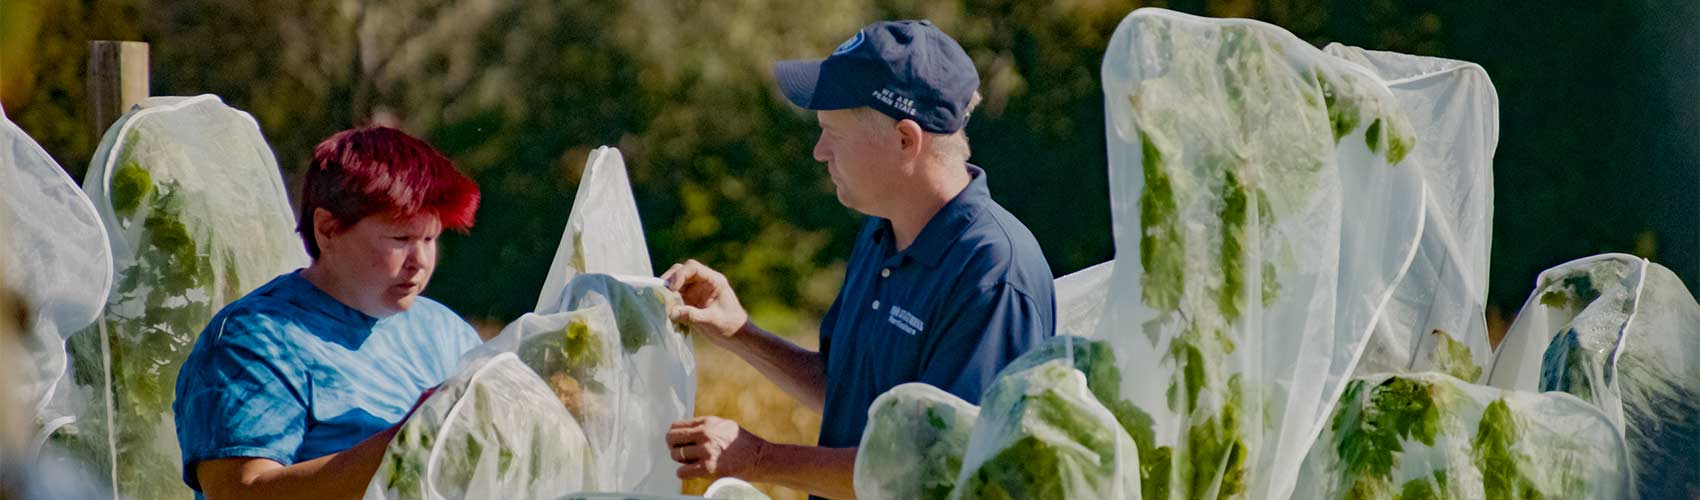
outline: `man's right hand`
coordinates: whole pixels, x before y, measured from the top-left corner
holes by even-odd
[[[674,265],[660,276],[668,288],[681,294],[684,304],[670,311],[671,319],[691,326],[693,330],[724,338],[733,336],[748,323],[749,318],[724,275],[693,259]]]

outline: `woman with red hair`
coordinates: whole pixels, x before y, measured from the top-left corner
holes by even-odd
[[[474,328],[446,307],[420,295],[436,265],[438,235],[447,228],[464,232],[471,227],[479,198],[479,189],[440,152],[418,139],[391,128],[375,127],[338,132],[317,146],[304,183],[298,231],[312,260],[308,267],[285,274],[221,309],[202,333],[178,376],[174,408],[185,482],[208,499],[357,498],[365,489],[398,425],[425,393],[452,374],[460,355],[481,342]]]

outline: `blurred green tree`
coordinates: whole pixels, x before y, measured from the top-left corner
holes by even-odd
[[[1057,275],[1112,258],[1098,68],[1107,38],[1126,13],[1143,4],[1220,17],[1252,17],[1275,23],[1320,46],[1329,42],[1474,61],[1484,65],[1500,90],[1502,131],[1496,167],[1497,207],[1490,302],[1514,311],[1540,270],[1572,258],[1605,251],[1643,251],[1695,284],[1700,278],[1700,105],[1700,68],[1671,54],[1700,54],[1700,5],[1641,0],[1609,9],[1573,1],[1550,5],[1402,0],[962,0],[947,2],[912,0],[7,0],[0,21],[0,96],[11,116],[77,173],[93,148],[81,79],[88,39],[142,39],[152,46],[155,95],[217,94],[258,119],[294,186],[313,144],[337,130],[366,123],[392,124],[429,138],[479,181],[487,196],[471,237],[448,237],[431,294],[470,316],[504,321],[530,309],[555,248],[588,150],[614,144],[625,152],[657,269],[694,257],[728,272],[753,310],[780,321],[808,318],[823,310],[835,293],[859,218],[835,202],[829,181],[810,153],[818,131],[810,115],[777,96],[768,71],[773,60],[823,56],[858,27],[880,18],[928,18],[960,40],[979,66],[986,100],[969,127],[975,162],[988,170],[993,195],[1035,231]]]

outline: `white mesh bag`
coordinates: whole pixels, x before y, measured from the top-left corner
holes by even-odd
[[[16,388],[17,406],[34,418],[37,426],[27,456],[33,456],[55,430],[74,421],[77,401],[65,395],[56,396],[58,386],[68,385],[66,339],[96,321],[112,286],[112,259],[105,229],[90,200],[53,158],[0,110],[0,191],[0,249],[0,276],[7,278],[0,284],[19,294],[31,309],[30,330],[23,332],[21,346],[26,356],[13,357],[24,364],[16,369],[22,380]]]
[[[561,404],[584,431],[589,456],[583,460],[589,467],[582,492],[617,488],[618,467],[631,452],[631,436],[624,430],[633,416],[635,401],[627,387],[628,360],[620,351],[618,334],[612,310],[603,304],[567,312],[544,315],[527,314],[509,324],[500,334],[465,355],[465,360],[476,360],[504,352],[512,352],[546,383]]]
[[[869,409],[868,422],[857,450],[854,473],[854,486],[857,498],[865,500],[888,500],[911,499],[940,500],[947,498],[956,483],[979,408],[949,393],[930,385],[919,383],[907,383],[895,387],[875,399]]]
[[[1497,93],[1485,71],[1475,63],[1362,49],[1336,44],[1324,48],[1327,53],[1358,64],[1377,75],[1394,94],[1420,139],[1404,163],[1418,169],[1424,180],[1424,221],[1421,241],[1409,271],[1394,292],[1357,369],[1358,374],[1444,370],[1469,382],[1479,382],[1482,369],[1492,358],[1484,314],[1487,288],[1493,196],[1492,161],[1498,134]]]
[[[614,313],[621,367],[613,388],[622,397],[621,417],[614,428],[586,425],[587,432],[605,457],[596,460],[598,483],[610,491],[659,494],[678,493],[682,484],[675,474],[663,435],[672,422],[692,417],[695,397],[695,357],[680,328],[672,324],[666,312],[679,299],[654,278],[641,222],[619,150],[603,146],[590,154],[558,249],[538,301],[537,313],[546,314],[606,304]]]
[[[1370,71],[1316,49],[1281,28],[1255,21],[1205,19],[1157,9],[1140,9],[1125,18],[1110,41],[1103,65],[1111,194],[1117,258],[1105,315],[1094,338],[1111,343],[1123,369],[1123,398],[1153,419],[1153,452],[1139,454],[1145,498],[1288,498],[1298,477],[1297,469],[1353,370],[1385,304],[1415,254],[1422,223],[1422,179],[1406,161],[1417,139],[1395,96]]]
[[[1633,256],[1611,253],[1568,263],[1542,273],[1539,285],[1510,331],[1493,374],[1495,382],[1522,383],[1529,378],[1533,356],[1541,345],[1536,390],[1569,392],[1599,407],[1625,437],[1638,494],[1646,498],[1692,498],[1700,495],[1700,429],[1700,304],[1670,269]]]
[[[1054,280],[1057,321],[1056,330],[1059,335],[1072,335],[1084,337],[1094,335],[1103,316],[1103,308],[1108,296],[1109,283],[1115,267],[1115,260],[1097,264]]]
[[[588,156],[560,243],[542,289],[536,309],[540,313],[555,312],[560,302],[560,291],[576,274],[597,273],[643,276],[653,275],[642,226],[622,156],[617,149],[605,146],[593,150]]]
[[[1328,425],[1305,460],[1295,498],[1320,499],[1497,499],[1520,498],[1571,499],[1631,499],[1622,438],[1602,412],[1568,394],[1507,391],[1467,383],[1439,373],[1378,375],[1351,381]]]
[[[1059,358],[1028,366],[1005,368],[988,389],[970,438],[951,499],[1063,498],[1076,499],[1120,499],[1137,497],[1140,485],[1135,445],[1108,409],[1098,401],[1088,387],[1087,377],[1066,359]]]
[[[71,338],[72,372],[84,410],[74,425],[61,428],[54,439],[91,462],[96,470],[113,470],[116,496],[153,499],[192,497],[192,492],[183,484],[171,408],[178,371],[201,330],[220,308],[280,274],[306,265],[308,260],[295,227],[279,169],[252,116],[223,104],[215,95],[192,96],[147,98],[108,130],[92,160],[82,186],[98,212],[111,242],[116,276],[101,321]]]
[[[610,491],[663,494],[678,492],[682,484],[675,473],[670,449],[665,442],[665,433],[673,422],[689,419],[693,415],[695,398],[695,357],[684,334],[687,330],[671,322],[667,312],[681,300],[654,278],[617,277],[604,274],[579,274],[562,290],[559,311],[574,311],[594,307],[605,307],[613,312],[614,329],[600,333],[613,340],[616,347],[610,352],[620,357],[619,371],[611,381],[622,402],[620,417],[608,436],[599,435],[602,427],[586,426],[594,442],[610,444],[597,463],[600,470],[599,484],[609,485]]]
[[[551,500],[584,488],[588,474],[587,463],[591,458],[585,436],[570,414],[556,401],[556,393],[513,353],[499,353],[489,357],[473,359],[437,388],[405,421],[387,447],[383,459],[366,492],[366,499],[526,499]]]
[[[705,490],[703,497],[715,500],[770,500],[768,496],[752,485],[739,479],[730,477],[724,477],[713,482]]]

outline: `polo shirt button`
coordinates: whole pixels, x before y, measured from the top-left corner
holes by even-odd
[[[872,309],[877,310],[879,309],[880,304],[878,300],[874,300],[872,303]]]
[[[891,272],[889,268],[881,269],[880,276],[883,278],[889,277]]]

